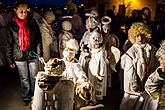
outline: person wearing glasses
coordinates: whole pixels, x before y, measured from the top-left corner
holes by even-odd
[[[15,4],[14,12],[15,11],[14,15],[13,15],[11,20],[8,25],[8,29],[7,36],[8,34],[7,43],[7,56],[8,62],[11,68],[16,68],[18,71],[20,77],[21,87],[21,97],[24,103],[24,105],[28,105],[31,101],[31,97],[32,97],[34,92],[35,78],[36,73],[37,75],[38,69],[38,57],[41,57],[42,55],[42,41],[40,31],[38,26],[35,20],[28,16],[28,14],[29,8],[27,3],[22,1],[20,1]],[[38,55],[39,56],[32,54],[30,53],[34,53]]]

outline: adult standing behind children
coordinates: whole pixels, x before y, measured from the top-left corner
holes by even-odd
[[[9,29],[8,34],[7,52],[8,64],[9,62],[11,68],[17,68],[19,73],[21,85],[21,97],[25,105],[26,105],[31,101],[31,97],[33,96],[35,80],[35,75],[37,74],[38,70],[38,55],[41,56],[42,56],[42,41],[39,28],[35,20],[28,16],[28,12],[29,8],[27,3],[22,1],[18,1],[20,2],[17,2],[14,9],[15,13],[12,17],[11,22],[10,20],[8,27]]]
[[[6,19],[4,15],[5,13],[4,12],[4,8],[2,3],[0,1],[0,34],[1,32],[0,41],[0,70],[4,70],[4,67],[7,66],[6,50],[7,36],[7,29],[6,28],[7,22],[5,22],[5,18]]]
[[[57,39],[54,35],[54,32],[51,26],[52,22],[55,20],[55,16],[53,11],[47,11],[44,16],[43,20],[41,21],[43,21],[40,26],[41,35],[42,37],[43,53],[43,57],[46,62],[51,58],[54,57],[58,57],[58,48]]]

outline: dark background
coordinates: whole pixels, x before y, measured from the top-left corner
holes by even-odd
[[[68,0],[25,0],[25,1],[34,6],[44,5],[59,6],[65,6],[65,5],[67,1]],[[17,0],[0,0],[4,5],[13,5],[16,1]],[[82,1],[80,0],[71,0],[74,2],[72,3],[78,4]]]

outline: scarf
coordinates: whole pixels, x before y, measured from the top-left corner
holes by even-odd
[[[15,16],[14,16],[13,20],[16,21],[16,22],[19,27],[18,35],[19,39],[19,41],[20,49],[23,51],[27,51],[25,50],[29,49],[30,45],[30,33],[26,25],[27,21],[27,18],[22,20]]]
[[[140,44],[135,43],[134,45],[138,52],[137,57],[136,55],[137,67],[137,74],[140,76],[141,80],[145,80],[145,78],[147,75],[148,73],[149,75],[149,66],[148,68],[149,64],[150,56],[151,46],[148,44],[138,45]]]

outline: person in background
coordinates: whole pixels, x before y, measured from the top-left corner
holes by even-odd
[[[108,77],[108,87],[109,89],[112,85],[112,74],[118,71],[116,69],[115,67],[118,62],[120,58],[120,50],[118,49],[119,47],[119,41],[118,37],[114,34],[112,33],[111,28],[111,18],[107,16],[103,16],[101,19],[102,28],[103,40],[103,44],[105,45],[105,49],[107,52],[107,58],[109,62],[107,75]],[[114,52],[115,50],[115,54]]]
[[[143,22],[145,24],[152,30],[153,28],[153,22],[151,18],[151,12],[150,8],[146,7],[145,7],[141,9],[138,17],[139,17],[138,20],[139,22]]]
[[[132,24],[132,23],[137,22],[138,22],[138,16],[140,12],[140,10],[134,9],[131,11],[131,16],[126,19],[128,21],[126,22],[129,29],[130,27]]]
[[[65,19],[62,23],[62,31],[60,35],[59,36],[59,52],[60,58],[63,58],[63,50],[64,50],[66,46],[66,42],[71,39],[73,38],[73,34],[69,31],[72,29],[72,25],[70,21],[66,20]]]
[[[67,8],[67,15],[71,15],[74,11],[77,11],[76,3],[75,5],[72,1],[73,0],[67,0],[66,6]]]
[[[1,25],[6,26],[7,26],[8,22],[6,14],[4,8],[3,4],[0,2],[0,21]]]
[[[42,57],[42,41],[41,37],[40,30],[35,20],[28,16],[28,14],[29,8],[27,3],[23,1],[20,1],[15,4],[15,9],[14,7],[15,14],[13,15],[11,20],[8,25],[8,29],[7,36],[8,34],[7,43],[7,59],[9,64],[12,69],[17,68],[20,77],[21,87],[21,97],[25,105],[26,105],[30,102],[34,92],[35,78],[36,73],[37,75],[38,69],[38,57]]]
[[[151,13],[152,13],[150,8],[146,7],[143,7],[140,11],[138,18],[138,22],[141,22],[147,25],[152,31],[152,37],[150,41],[152,43],[157,47],[159,46],[159,40],[160,42],[159,38],[160,39],[157,35],[155,26],[154,22],[151,17]]]
[[[47,11],[44,16],[43,20],[41,21],[43,21],[40,26],[41,35],[42,37],[43,53],[43,57],[46,62],[51,58],[56,57],[58,57],[58,48],[57,39],[55,35],[54,37],[54,32],[51,26],[52,22],[55,20],[55,16],[53,11]]]
[[[82,35],[84,32],[82,21],[82,20],[78,12],[77,6],[71,1],[73,0],[68,0],[67,5],[66,3],[68,13],[67,14],[67,15],[72,16],[71,22],[72,26],[72,31],[75,39],[79,42],[80,42]]]
[[[43,20],[43,16],[41,16],[34,8],[33,10],[31,6],[30,15],[31,17],[36,20],[37,24],[40,26],[43,21],[41,20]]]
[[[0,34],[1,32],[0,39],[0,71],[7,72],[6,68],[7,69],[9,69],[5,67],[8,67],[7,59],[6,54],[6,50],[7,46],[6,48],[7,42],[7,33],[6,22],[5,24],[3,17],[4,19],[3,14],[5,13],[1,13],[3,9],[3,7],[1,3],[0,1]]]
[[[102,26],[102,30],[103,34],[104,42],[105,43],[107,48],[110,47],[110,46],[114,46],[118,48],[119,48],[119,40],[117,36],[115,34],[111,33],[112,31],[111,30],[112,26],[111,28],[111,23],[112,19],[111,18],[107,16],[103,16],[101,20]],[[108,39],[110,40],[107,40]],[[109,46],[108,45],[109,43]]]

